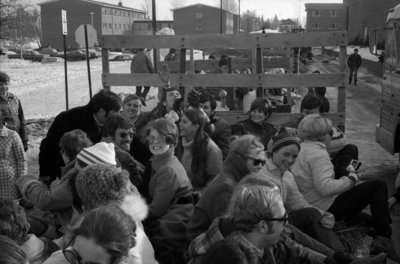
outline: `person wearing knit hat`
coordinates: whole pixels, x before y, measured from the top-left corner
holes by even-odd
[[[292,224],[304,232],[331,248],[340,250],[344,250],[344,247],[335,234],[331,230],[335,220],[332,214],[318,209],[308,203],[298,189],[296,182],[293,175],[289,170],[294,163],[300,150],[300,145],[298,139],[290,134],[285,128],[281,128],[277,135],[272,137],[271,151],[268,156],[265,166],[257,173],[264,175],[274,181],[280,188],[285,207],[289,215]]]
[[[92,146],[81,150],[77,156],[77,161],[76,165],[82,168],[89,165],[98,164],[104,164],[116,166],[117,165],[115,157],[115,153],[114,144],[112,143],[100,142]]]

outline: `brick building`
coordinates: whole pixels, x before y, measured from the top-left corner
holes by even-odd
[[[218,8],[202,4],[196,4],[174,9],[173,10],[174,29],[176,34],[217,34],[221,33],[221,10]],[[225,10],[222,10],[222,34],[235,34],[239,32],[238,26],[238,22],[239,16]]]
[[[386,19],[388,15],[390,8],[394,8],[398,4],[400,4],[400,0],[343,0],[343,4],[347,10],[348,14],[348,38],[350,42],[357,40],[361,42],[366,42],[368,39],[368,33],[370,29],[377,27],[381,27],[385,26]],[[384,35],[380,34],[380,40],[384,39]]]
[[[135,21],[133,27],[134,34],[141,35],[152,35],[153,31],[153,29],[152,20],[141,20],[139,21]],[[157,20],[156,23],[156,31],[158,31],[162,29],[167,27],[173,29],[173,24],[174,24],[172,20]]]
[[[346,30],[346,14],[342,4],[324,3],[306,3],[305,7],[307,14],[306,31],[310,32],[327,31],[337,31]]]
[[[299,25],[297,23],[290,19],[285,19],[281,20],[279,25],[278,28],[279,32],[282,32],[289,33],[293,31],[293,29],[298,29],[299,27]]]
[[[97,32],[97,40],[103,35],[120,35],[133,34],[133,25],[135,20],[144,20],[146,17],[146,12],[144,11],[122,6],[121,2],[117,5],[110,4],[91,0],[50,0],[39,4],[41,9],[42,35],[42,42],[45,46],[48,44],[57,49],[63,49],[62,25],[61,16],[61,10],[66,10],[67,14],[67,26],[68,30],[67,41],[67,48],[72,48],[77,46],[75,39],[75,32],[78,27],[83,24],[92,24]]]

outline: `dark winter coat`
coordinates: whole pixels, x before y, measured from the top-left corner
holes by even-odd
[[[358,54],[352,53],[354,54],[349,55],[347,62],[348,66],[348,67],[353,68],[358,68],[360,67],[362,63],[362,59],[360,55]]]
[[[191,241],[193,239],[203,232],[205,232],[211,224],[214,219],[223,215],[228,207],[229,202],[234,189],[242,178],[250,173],[245,163],[241,157],[234,153],[230,153],[224,162],[222,171],[214,178],[204,190],[198,203],[196,204],[193,215],[189,221],[188,230],[188,237]]]
[[[40,176],[44,177],[48,176],[53,180],[61,175],[60,167],[64,165],[61,155],[58,143],[60,139],[65,133],[76,129],[80,129],[87,133],[87,135],[94,144],[100,142],[102,133],[101,132],[101,128],[97,126],[97,124],[94,118],[94,114],[89,105],[77,107],[63,112],[57,115],[49,129],[47,135],[41,142],[39,156]]]
[[[247,119],[236,124],[232,126],[232,135],[237,135],[242,136],[240,135],[250,134],[255,136],[264,145],[265,149],[267,149],[268,143],[271,139],[273,135],[275,135],[277,131],[275,127],[271,124],[264,122],[261,124],[254,123],[250,118]]]

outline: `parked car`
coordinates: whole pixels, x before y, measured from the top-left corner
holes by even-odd
[[[98,52],[94,49],[89,49],[88,52],[89,50],[90,59],[97,58],[98,56]],[[79,49],[79,51],[81,51],[86,54],[86,50],[84,47],[83,49]]]
[[[66,56],[67,57],[66,59],[67,61],[84,60],[86,59],[86,53],[79,50],[74,50],[70,51],[67,51]],[[55,56],[59,57],[64,58],[64,52],[57,52],[59,53]]]
[[[53,56],[57,54],[58,53],[56,49],[52,48],[46,48],[48,47],[44,48],[43,48],[39,51],[41,54]]]
[[[40,54],[38,51],[32,50],[23,50],[22,53],[22,58],[25,60],[40,61],[43,59],[44,55]],[[8,57],[10,59],[20,59],[21,57],[21,53],[19,52],[15,54],[9,54]]]
[[[108,61],[128,61],[132,60],[133,56],[128,54],[124,54],[122,55],[118,55]]]

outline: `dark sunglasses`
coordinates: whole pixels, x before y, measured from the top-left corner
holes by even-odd
[[[332,137],[334,132],[333,133],[333,129],[332,128],[329,132],[330,137]]]
[[[126,138],[128,135],[130,138],[134,138],[132,137],[136,134],[133,132],[122,132],[119,134],[121,138]]]
[[[263,167],[266,163],[266,160],[262,159],[257,159],[250,157],[246,157],[249,159],[253,160],[253,165],[256,166],[257,166],[261,164]]]
[[[288,222],[288,217],[287,212],[284,217],[278,218],[263,218],[263,220],[268,221],[278,221],[283,223],[283,225],[286,225]]]

